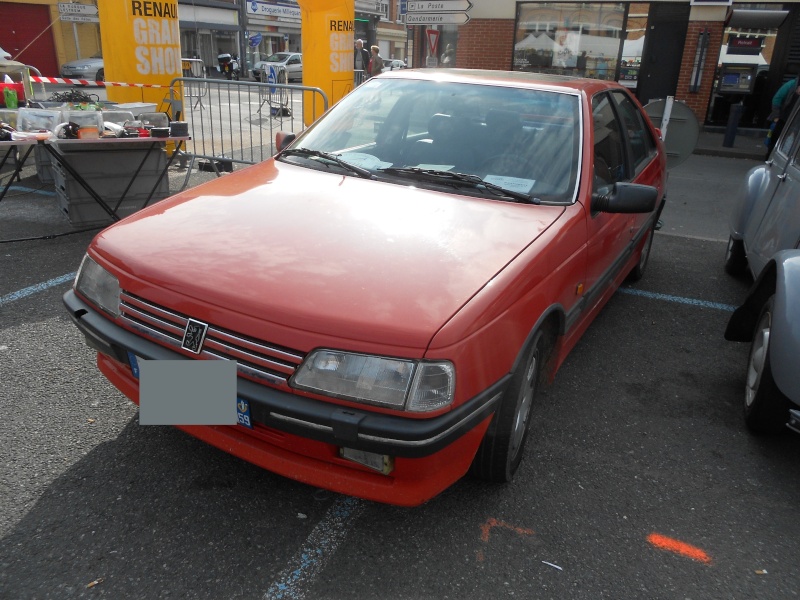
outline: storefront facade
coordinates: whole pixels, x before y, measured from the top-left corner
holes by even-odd
[[[450,33],[447,26],[429,26],[440,31],[436,62],[442,67],[444,49],[451,43],[456,56],[450,66],[544,72],[612,79],[633,90],[643,103],[670,95],[688,105],[703,124],[726,124],[734,106],[741,112],[740,126],[764,127],[772,95],[786,79],[800,73],[800,3],[756,4],[719,1],[630,3],[612,2],[589,3],[498,0],[491,2],[472,2],[467,23],[458,26],[454,43],[441,41]],[[416,35],[422,46],[419,57],[424,60],[432,55],[424,35]]]
[[[249,70],[257,62],[265,59],[275,52],[285,51],[292,52],[301,52],[301,10],[296,0],[268,1],[264,0],[244,1],[247,18],[246,22],[248,45],[246,63]]]
[[[218,70],[217,54],[226,53],[240,55],[241,39],[240,10],[235,0],[187,0],[183,3],[179,0],[178,12],[181,40],[181,50],[183,58],[198,58],[202,60],[208,72],[213,73]]]

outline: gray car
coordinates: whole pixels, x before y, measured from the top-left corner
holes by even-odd
[[[61,76],[65,78],[69,78],[100,81],[104,81],[104,64],[102,54],[98,53],[91,57],[72,61],[65,63],[61,66]]]
[[[277,70],[282,68],[286,74],[287,82],[302,80],[302,53],[279,52],[270,56],[265,60],[256,62],[253,68],[253,77],[259,81],[265,81],[269,71],[269,67],[272,66]]]
[[[783,431],[786,426],[800,433],[800,378],[797,374],[797,358],[800,354],[800,319],[797,314],[800,303],[800,103],[793,112],[768,160],[748,172],[730,222],[730,234],[725,261],[725,270],[736,277],[753,276],[754,282],[745,301],[732,315],[725,333],[726,340],[750,342],[744,407],[745,422],[752,431],[760,433]]]

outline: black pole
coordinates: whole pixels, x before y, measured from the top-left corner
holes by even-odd
[[[739,103],[731,105],[728,121],[723,142],[723,147],[729,148],[733,147],[739,122],[743,111],[743,104],[741,100]]]

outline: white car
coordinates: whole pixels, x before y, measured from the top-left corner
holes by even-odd
[[[384,67],[382,72],[385,72],[400,69],[404,69],[408,67],[405,62],[399,59],[392,59],[384,61]]]
[[[60,72],[62,77],[98,81],[104,81],[104,63],[102,54],[99,52],[88,58],[75,60],[62,64]]]
[[[262,76],[265,78],[270,66],[279,67],[284,67],[288,83],[293,80],[302,81],[302,53],[279,52],[270,56],[263,61],[256,62],[253,68],[253,76],[257,81],[262,81]]]

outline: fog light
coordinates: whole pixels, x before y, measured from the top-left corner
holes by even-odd
[[[389,475],[393,470],[394,466],[394,457],[343,447],[339,450],[340,457],[362,465],[379,472],[385,475]]]

